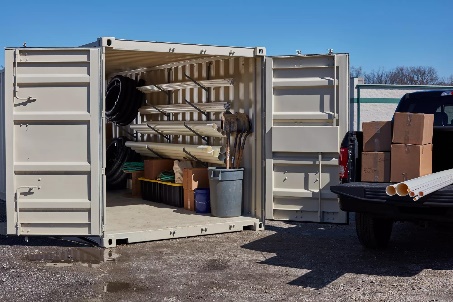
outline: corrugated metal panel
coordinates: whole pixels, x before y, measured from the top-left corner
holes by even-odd
[[[6,199],[7,207],[7,234],[28,235],[100,235],[100,211],[101,179],[100,175],[101,137],[101,98],[100,49],[6,49],[6,87],[12,87],[6,91],[6,113],[5,120],[7,171]]]
[[[266,63],[267,88],[266,105],[266,217],[272,219],[319,222],[346,223],[347,215],[339,209],[336,195],[330,192],[330,185],[339,183],[339,171],[338,162],[341,139],[348,129],[349,77],[347,55],[321,55],[317,56],[270,57]]]
[[[1,69],[0,74],[0,120],[2,121],[0,124],[0,200],[5,202],[6,188],[6,177],[5,156],[5,134],[4,130],[5,124],[4,125],[5,117],[5,71]]]
[[[147,94],[147,105],[157,105],[185,103],[184,99],[194,103],[201,103],[211,101],[231,101],[232,112],[243,112],[248,114],[252,121],[254,132],[247,140],[243,161],[245,169],[244,188],[244,207],[243,214],[255,217],[262,218],[261,177],[261,138],[260,107],[261,99],[261,73],[262,59],[245,57],[220,59],[216,57],[213,61],[194,62],[182,66],[177,64],[170,68],[143,70],[133,70],[122,74],[137,79],[144,79],[148,85],[153,84],[175,83],[189,81],[185,74],[197,80],[233,78],[234,85],[225,87],[209,88],[209,98],[206,91],[200,88],[191,88],[176,90],[171,93],[169,98],[164,92],[158,92]],[[207,120],[201,113],[182,113],[172,115],[172,120],[185,121],[194,121]],[[205,144],[200,138],[193,136],[173,136],[171,143],[198,144]],[[138,140],[166,143],[164,139],[156,135],[140,134]],[[156,114],[148,116],[138,116],[137,123],[148,120],[166,120],[165,116]],[[155,64],[159,65],[166,60],[168,55],[160,53],[160,57],[163,61],[159,61],[159,54],[147,53],[141,57],[151,56],[155,58]],[[225,143],[219,138],[211,138],[210,145],[219,146]],[[106,55],[106,66],[117,64],[114,57]],[[210,114],[210,119],[220,121],[220,113]],[[119,135],[125,135],[125,131],[118,130]],[[112,50],[106,49],[107,54]]]
[[[139,41],[115,39],[114,37],[104,37],[98,39],[97,43],[89,44],[89,47],[105,47],[106,59],[109,63],[105,70],[107,75],[118,72],[123,72],[129,70],[150,70],[158,68],[183,66],[197,62],[199,63],[221,59],[244,57],[264,56],[266,52],[265,48],[261,47],[252,48],[248,47],[219,46],[195,44],[174,43],[149,41]]]

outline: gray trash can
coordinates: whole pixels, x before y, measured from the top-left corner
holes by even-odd
[[[243,168],[237,169],[230,169],[210,167],[209,170],[210,198],[211,208],[211,215],[218,217],[234,217],[241,216],[242,206],[242,198],[243,178],[244,170]]]

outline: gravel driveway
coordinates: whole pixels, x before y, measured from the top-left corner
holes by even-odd
[[[341,226],[301,223],[268,222],[266,230],[261,232],[247,231],[236,233],[127,245],[108,250],[88,246],[81,243],[55,239],[30,238],[28,243],[22,238],[0,237],[0,301],[357,301],[453,301],[453,235],[433,229],[420,227],[406,223],[396,224],[390,247],[384,251],[366,251],[358,244],[353,224]]]

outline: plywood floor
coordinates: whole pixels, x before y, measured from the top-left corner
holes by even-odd
[[[247,217],[221,218],[203,214],[197,214],[194,212],[183,209],[143,200],[140,198],[133,198],[130,193],[122,191],[122,192],[107,192],[106,233],[116,233],[165,229],[170,228],[234,222],[242,221],[249,222],[252,226],[258,219]]]

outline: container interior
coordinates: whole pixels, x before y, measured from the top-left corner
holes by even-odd
[[[195,104],[213,102],[231,102],[231,112],[245,112],[251,120],[253,132],[246,141],[242,164],[245,169],[244,175],[242,217],[224,218],[214,217],[208,214],[200,214],[180,208],[132,197],[130,190],[106,190],[105,195],[105,245],[115,246],[115,240],[122,240],[132,242],[191,236],[228,231],[238,231],[247,226],[254,228],[259,224],[262,211],[260,192],[260,172],[256,167],[261,159],[259,111],[261,107],[261,58],[253,57],[233,57],[192,54],[177,54],[158,52],[121,50],[105,47],[105,88],[114,75],[122,75],[137,80],[143,80],[146,85],[154,85],[215,79],[233,79],[233,85],[218,87],[210,87],[206,90],[198,86],[173,90],[169,93],[159,91],[145,94],[144,106],[174,104],[184,104],[186,100]],[[129,140],[139,142],[150,142],[171,144],[208,145],[198,136],[172,135],[170,143],[162,135],[136,132],[132,125],[152,121],[206,121],[207,117],[197,112],[171,114],[170,120],[163,114],[145,115],[138,113],[136,119],[128,126],[119,126],[106,120],[104,135],[105,151],[111,139],[125,135]],[[209,137],[209,146],[222,146],[225,142],[225,138]],[[221,113],[208,114],[209,121],[220,121]],[[153,158],[152,154],[142,154],[143,159]],[[182,231],[175,236],[174,229]],[[220,166],[212,163],[208,166]]]

